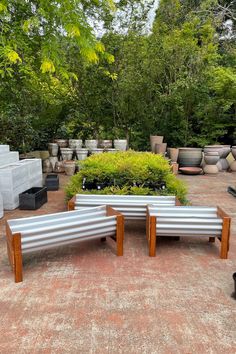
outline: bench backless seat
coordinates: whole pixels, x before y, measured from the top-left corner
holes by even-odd
[[[227,257],[229,247],[230,227],[230,218],[223,210],[218,207],[190,206],[160,207],[159,205],[151,205],[147,207],[147,237],[149,245],[149,256],[156,256],[156,236],[190,236],[194,237],[199,236],[203,236],[208,237],[210,242],[214,242],[217,237],[221,242],[221,258],[226,259]]]
[[[72,210],[87,207],[92,207],[102,205],[108,205],[120,212],[124,215],[125,219],[146,219],[146,206],[149,204],[155,204],[161,206],[174,206],[179,204],[178,199],[174,196],[152,196],[130,195],[107,195],[85,194],[78,194],[68,202],[68,210]]]
[[[22,255],[29,253],[49,249],[54,247],[63,246],[86,240],[110,237],[116,241],[117,247],[117,255],[122,257],[123,253],[124,225],[124,217],[118,212],[109,207],[101,206],[102,207],[89,208],[67,212],[58,213],[26,218],[8,220],[6,224],[7,247],[9,260],[14,272],[16,282],[22,281]]]

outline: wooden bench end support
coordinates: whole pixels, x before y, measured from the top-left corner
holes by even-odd
[[[227,259],[228,257],[229,246],[230,230],[230,225],[231,219],[228,217],[224,217],[223,219],[223,223],[221,239],[221,247],[220,258],[223,259]]]
[[[76,196],[75,196],[69,200],[68,203],[68,211],[70,211],[75,210],[75,206]]]
[[[15,234],[13,234],[13,241],[14,259],[14,271],[15,281],[16,283],[24,281],[23,280],[22,261],[21,242],[21,234],[19,233]]]
[[[155,257],[156,255],[156,217],[154,216],[150,216],[149,219],[149,256],[151,257]]]
[[[116,233],[117,251],[117,256],[123,256],[123,250],[124,232],[124,216],[122,215],[117,215],[117,229]]]

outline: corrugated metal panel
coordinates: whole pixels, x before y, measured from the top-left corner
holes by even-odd
[[[9,223],[12,233],[21,232],[22,250],[22,254],[58,246],[108,236],[114,236],[116,233],[116,216],[106,216],[106,206],[101,206],[103,207],[92,208],[60,213],[22,219],[10,220]]]
[[[180,216],[189,217],[195,217],[206,218],[217,217],[217,208],[205,207],[185,206],[165,207],[154,205],[148,207],[149,213],[151,216],[166,217],[182,217]]]
[[[76,197],[75,208],[79,210],[80,208],[87,207],[102,205],[108,205],[120,212],[124,215],[126,219],[146,219],[146,206],[151,203],[156,205],[163,206],[174,206],[176,200],[175,196],[154,196],[118,195],[91,195],[78,194]]]

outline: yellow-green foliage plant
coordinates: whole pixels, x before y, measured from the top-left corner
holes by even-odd
[[[182,203],[186,203],[186,199],[187,189],[184,183],[178,179],[172,172],[168,161],[163,156],[145,152],[135,152],[130,150],[126,152],[108,153],[93,155],[83,161],[79,162],[80,170],[76,175],[72,176],[69,183],[66,188],[66,194],[68,199],[78,193],[95,194],[145,195],[176,195]],[[84,178],[88,182],[96,182],[105,186],[100,190],[95,189],[89,190],[82,190]],[[163,190],[154,190],[151,186],[164,182],[167,187]]]

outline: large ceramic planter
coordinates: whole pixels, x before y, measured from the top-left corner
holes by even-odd
[[[156,144],[155,147],[155,153],[157,154],[161,154],[165,156],[167,145],[167,143],[162,143],[160,144]]]
[[[155,153],[156,145],[157,144],[162,144],[163,142],[164,137],[162,136],[150,135],[150,139],[151,151]]]
[[[104,149],[100,148],[95,148],[97,149],[91,149],[90,151],[92,155],[96,154],[100,154],[104,152]]]
[[[75,162],[73,161],[64,161],[64,165],[65,173],[66,175],[70,176],[74,175],[75,171]]]
[[[179,149],[177,148],[169,148],[169,156],[171,160],[171,161],[176,163],[178,159],[179,151]]]
[[[76,153],[78,161],[79,160],[85,160],[87,158],[88,154],[88,149],[76,149]]]
[[[126,151],[127,149],[128,143],[126,139],[118,139],[114,140],[114,148],[120,151]]]
[[[230,152],[230,145],[223,145],[223,152],[222,156],[219,161],[222,167],[223,172],[224,171],[227,171],[229,167],[229,163],[228,163],[227,159],[226,159]]]
[[[231,162],[230,166],[230,170],[233,172],[236,172],[236,146],[232,146],[231,152],[235,160]]]
[[[81,148],[82,148],[83,142],[81,139],[69,139],[69,148],[73,150],[75,150]]]
[[[55,139],[54,142],[57,143],[60,148],[66,148],[68,145],[68,141],[64,139]]]
[[[59,151],[58,144],[54,143],[49,143],[48,146],[48,148],[50,156],[55,157],[58,155],[58,149]]]
[[[200,167],[200,166],[202,159],[202,149],[200,148],[194,148],[188,147],[190,148],[179,148],[179,154],[178,159],[180,167]]]
[[[112,148],[112,140],[99,140],[99,148],[107,149]]]
[[[214,175],[218,173],[219,171],[218,166],[217,168],[217,163],[219,160],[220,159],[219,154],[217,151],[212,151],[210,152],[206,152],[204,156],[205,164],[203,168],[204,173],[207,174]]]
[[[222,171],[222,166],[220,162],[221,157],[222,158],[224,151],[223,146],[221,145],[209,145],[204,147],[204,154],[208,152],[218,152],[220,158],[218,162],[217,161],[217,166],[219,171]]]
[[[72,160],[73,152],[73,150],[69,148],[61,148],[61,155],[63,160]]]
[[[85,145],[88,150],[95,149],[97,148],[98,142],[97,140],[85,140]]]

